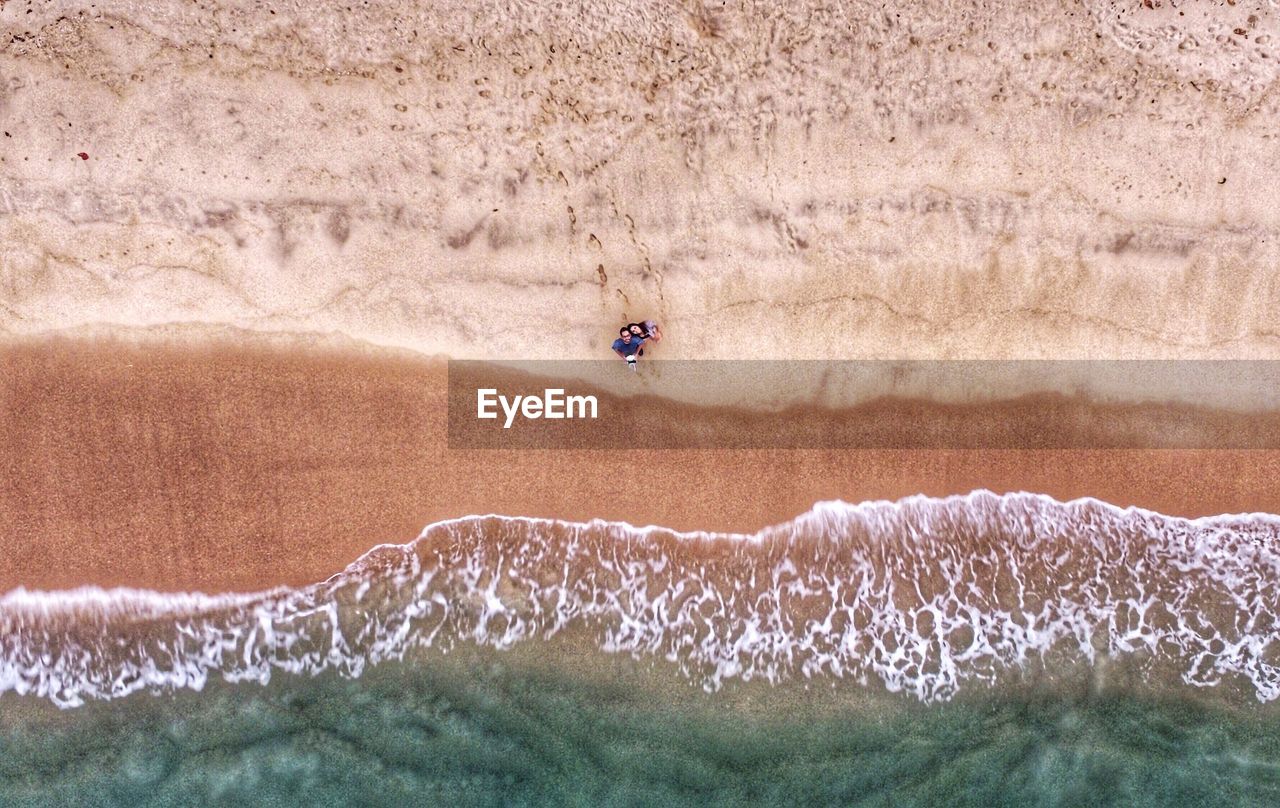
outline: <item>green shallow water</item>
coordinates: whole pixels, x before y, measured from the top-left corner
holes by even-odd
[[[491,661],[472,665],[383,664],[360,679],[278,677],[270,685],[213,683],[202,693],[134,697],[66,711],[8,694],[0,699],[0,805],[128,805],[649,805],[1088,806],[1111,805],[1235,806],[1280,804],[1280,720],[1183,701],[1141,699],[1120,695],[982,695],[931,707],[891,699],[891,709],[813,695],[789,710],[784,697],[771,707],[681,691],[667,705],[655,690],[606,677],[587,678]]]

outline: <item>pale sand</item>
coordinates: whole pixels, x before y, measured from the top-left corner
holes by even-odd
[[[897,3],[725,3],[694,0],[585,0],[579,3],[386,0],[355,5],[217,0],[197,4],[132,0],[12,2],[0,6],[0,256],[0,332],[31,334],[88,324],[220,323],[255,330],[341,332],[358,339],[458,357],[519,356],[535,340],[548,357],[606,356],[613,324],[650,315],[667,325],[669,358],[737,356],[744,348],[725,331],[749,334],[751,354],[778,357],[1280,357],[1280,161],[1276,161],[1280,25],[1274,2]]]
[[[490,512],[580,520],[598,517],[684,529],[750,531],[791,518],[821,499],[859,500],[962,493],[977,488],[1036,491],[1064,499],[1085,496],[1187,516],[1258,510],[1280,513],[1280,451],[1017,450],[819,451],[450,451],[445,444],[445,376],[442,362],[389,352],[275,346],[259,339],[172,343],[157,338],[129,341],[47,338],[7,343],[0,352],[0,519],[7,549],[0,559],[0,590],[121,584],[166,590],[243,590],[320,581],[380,542],[408,542],[433,520]],[[648,469],[654,476],[637,484],[637,469]]]

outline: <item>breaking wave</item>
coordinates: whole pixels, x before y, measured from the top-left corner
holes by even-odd
[[[1188,685],[1208,687],[1230,681],[1248,688],[1261,703],[1280,699],[1280,517],[1258,514],[1186,520],[1086,499],[1062,503],[1041,495],[977,492],[964,496],[861,503],[823,502],[796,519],[751,535],[688,533],[599,521],[580,523],[489,515],[435,523],[407,546],[378,546],[337,576],[307,587],[222,596],[89,589],[52,593],[14,591],[0,600],[0,693],[36,694],[65,707],[142,690],[201,689],[211,676],[266,683],[275,672],[361,674],[365,667],[424,648],[448,650],[464,643],[500,648],[561,636],[585,637],[602,651],[666,660],[710,691],[731,680],[846,679],[908,693],[925,702],[950,699],[967,682],[996,682],[998,676],[1061,657],[1092,665],[1100,654],[1129,657],[1138,667],[1171,666]]]

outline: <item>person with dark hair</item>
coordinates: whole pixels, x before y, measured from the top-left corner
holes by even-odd
[[[630,323],[627,327],[634,336],[638,336],[643,339],[655,342],[661,341],[661,335],[660,330],[656,322],[650,319],[640,323]]]
[[[625,327],[632,335],[634,339],[645,340],[649,339],[649,335],[640,323],[630,323]],[[643,347],[637,352],[637,356],[641,357],[645,356]]]
[[[627,362],[631,370],[636,370],[636,365],[639,355],[642,355],[642,345],[645,339],[634,334],[629,327],[625,326],[619,330],[619,338],[614,341],[612,348],[621,358]]]

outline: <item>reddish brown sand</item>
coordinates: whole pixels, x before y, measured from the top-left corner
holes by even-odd
[[[0,556],[0,590],[124,585],[167,590],[244,590],[323,580],[378,543],[408,541],[433,520],[490,512],[581,520],[597,517],[686,529],[749,531],[791,518],[820,499],[858,500],[961,493],[980,488],[1035,491],[1063,499],[1085,496],[1187,516],[1246,511],[1280,512],[1280,450],[729,450],[575,451],[448,450],[445,438],[445,376],[443,362],[390,353],[283,349],[264,343],[205,342],[180,347],[160,342],[109,342],[58,338],[0,346],[0,517],[7,551]],[[636,468],[653,475],[638,485]]]

